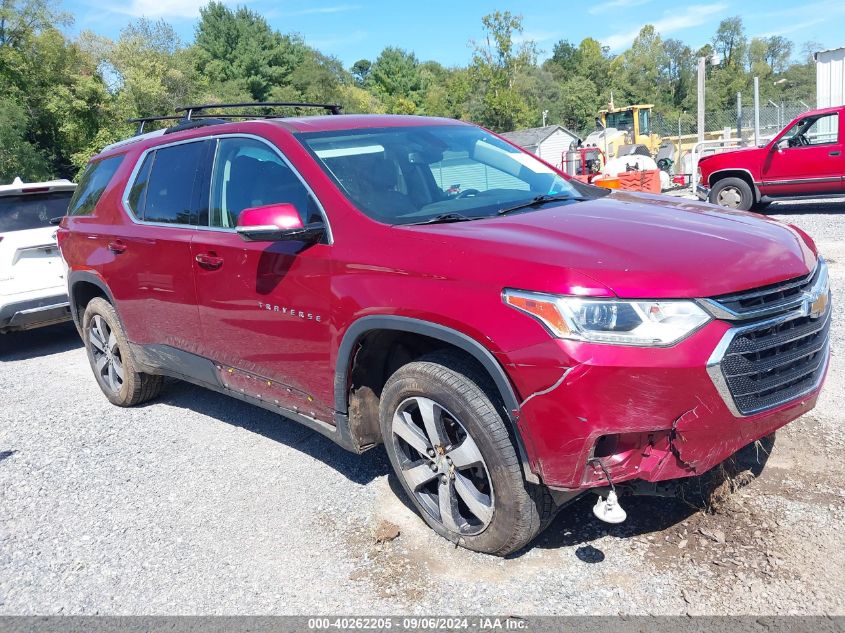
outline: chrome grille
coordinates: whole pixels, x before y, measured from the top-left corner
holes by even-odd
[[[709,301],[730,312],[734,321],[745,310],[757,315],[762,308],[766,310],[766,318],[745,318],[747,323],[729,330],[708,363],[708,371],[729,407],[738,416],[750,415],[796,399],[810,392],[819,385],[826,369],[829,356],[829,339],[831,308],[826,264],[820,259],[816,270],[801,283],[789,282],[729,296],[728,303],[723,296]],[[771,309],[779,305],[778,312],[772,317]]]
[[[807,294],[819,280],[820,276],[827,273],[824,265],[820,264],[808,275],[742,292],[724,295],[705,300],[708,308],[719,318],[734,320],[741,320],[782,313],[800,306],[805,299]]]

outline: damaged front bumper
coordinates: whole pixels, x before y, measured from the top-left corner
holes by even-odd
[[[607,485],[608,475],[613,483],[637,480],[656,482],[703,474],[755,440],[768,435],[813,408],[827,369],[827,357],[818,383],[807,392],[783,404],[752,415],[738,417],[707,371],[708,360],[731,326],[723,321],[714,321],[693,336],[671,348],[658,349],[586,344],[557,340],[509,355],[511,373],[521,393],[529,393],[518,410],[518,427],[528,453],[529,467],[552,489],[574,491]],[[563,356],[573,360],[569,367],[545,365],[544,361]]]

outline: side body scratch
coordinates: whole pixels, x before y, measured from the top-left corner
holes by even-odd
[[[568,375],[577,366],[573,365],[565,370],[561,376],[557,381],[547,388],[533,393],[526,397],[519,405],[520,410],[531,400],[536,397],[545,395],[551,392],[561,385]]]

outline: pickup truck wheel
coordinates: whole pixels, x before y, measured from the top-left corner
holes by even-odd
[[[522,548],[536,536],[553,515],[553,505],[548,490],[525,482],[517,454],[501,415],[482,385],[487,382],[479,371],[454,354],[436,353],[401,367],[387,382],[380,400],[380,423],[387,454],[404,490],[428,525],[445,538],[468,549],[503,556]]]
[[[99,386],[111,403],[126,407],[137,405],[158,395],[164,379],[160,376],[137,372],[127,339],[123,332],[113,306],[102,298],[95,298],[87,305],[83,318],[83,338],[89,361]]]
[[[754,202],[754,195],[752,190],[748,183],[739,178],[725,178],[718,181],[712,188],[709,195],[709,202],[725,208],[745,211],[750,210]]]

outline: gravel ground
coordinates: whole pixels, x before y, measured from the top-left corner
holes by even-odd
[[[684,614],[711,613],[845,614],[845,555],[841,535],[845,527],[845,486],[838,468],[844,448],[845,372],[841,352],[845,328],[841,301],[835,303],[834,355],[827,386],[816,410],[782,430],[760,476],[732,495],[715,514],[705,514],[675,500],[625,499],[629,520],[621,526],[607,526],[592,518],[589,498],[568,508],[528,550],[504,560],[459,550],[434,535],[396,495],[386,456],[379,449],[357,458],[301,427],[264,411],[186,384],[171,382],[157,401],[136,409],[113,408],[98,391],[74,328],[65,326],[0,338],[0,614],[268,614],[355,613]],[[776,203],[769,213],[808,230],[830,262],[834,292],[845,297],[845,218],[843,201],[817,203]]]

